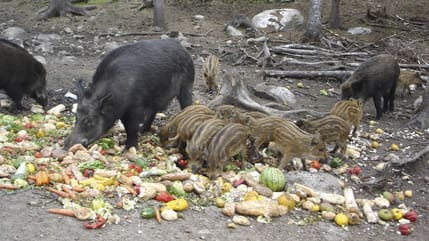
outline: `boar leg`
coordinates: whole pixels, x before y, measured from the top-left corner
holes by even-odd
[[[13,89],[9,89],[7,92],[8,95],[13,101],[14,102],[17,109],[20,110],[27,109],[22,105],[22,101],[23,95],[21,91]]]
[[[130,113],[131,112],[127,112],[121,119],[122,122],[125,128],[125,130],[127,135],[127,139],[125,145],[126,145],[126,149],[128,149],[133,146],[137,148],[138,146],[138,142],[139,122],[140,118],[137,117],[141,116],[141,115],[134,112]]]
[[[383,113],[381,106],[381,96],[377,95],[372,97],[374,98],[373,99],[376,110],[376,120],[380,120],[380,119],[382,116],[382,111]],[[385,101],[384,103],[386,103]]]
[[[178,98],[179,103],[182,110],[188,106],[192,104],[192,88],[193,87],[189,88],[186,86],[185,86],[181,88]]]

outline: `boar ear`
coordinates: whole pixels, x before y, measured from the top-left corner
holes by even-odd
[[[112,106],[109,102],[110,101],[112,96],[111,92],[109,92],[102,96],[101,96],[98,102],[98,107],[100,110],[101,114],[104,114],[110,112],[109,108]]]

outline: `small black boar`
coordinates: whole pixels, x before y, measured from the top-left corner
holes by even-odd
[[[150,131],[151,125],[157,112],[166,109],[172,98],[177,97],[182,109],[192,104],[192,91],[194,80],[194,65],[190,54],[182,47],[178,41],[170,39],[162,40],[147,40],[122,46],[112,51],[106,55],[97,68],[91,85],[89,89],[84,90],[82,85],[78,86],[78,93],[79,99],[75,125],[70,135],[66,138],[65,145],[66,149],[77,143],[88,145],[98,139],[112,127],[116,120],[120,119],[124,125],[127,135],[126,148],[137,147],[138,132]]]
[[[342,93],[342,99],[346,99],[353,98],[365,101],[372,96],[376,110],[376,119],[378,120],[382,117],[382,113],[388,110],[393,112],[394,106],[394,101],[397,82],[400,70],[397,60],[393,56],[386,54],[382,54],[371,58],[365,62],[361,64],[348,80],[341,85]],[[383,110],[381,107],[381,99],[383,96]]]
[[[4,39],[0,39],[0,89],[4,89],[6,93],[13,101],[18,109],[25,109],[21,102],[24,95],[28,95],[37,101],[37,102],[44,107],[47,105],[46,83],[46,72],[44,66],[22,47]]]

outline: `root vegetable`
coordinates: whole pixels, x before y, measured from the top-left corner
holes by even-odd
[[[251,201],[246,201],[239,203],[238,202],[235,206],[236,212],[243,215],[254,216],[262,216],[267,215],[265,216],[275,217],[280,216],[286,214],[288,210],[287,207],[279,205],[275,202],[267,200],[249,200]]]
[[[63,209],[51,208],[53,209],[48,209],[48,213],[57,214],[66,216],[75,217],[74,211],[70,209]]]
[[[55,189],[51,187],[47,187],[45,188],[48,192],[49,191],[59,196],[60,197],[64,198],[68,198],[70,197],[68,193]]]
[[[311,188],[304,185],[298,183],[294,183],[294,185],[297,191],[299,190],[300,191],[304,191],[302,192],[306,193],[307,197],[314,197],[316,196],[316,192]]]
[[[18,187],[11,184],[1,184],[0,182],[0,189],[16,190],[18,189]]]
[[[317,193],[320,198],[323,202],[332,203],[330,204],[340,205],[344,204],[345,200],[344,196],[336,194],[329,193],[325,193],[319,192]]]
[[[363,207],[363,212],[366,218],[368,223],[377,223],[378,221],[378,214],[374,211],[372,209],[373,204],[374,206],[374,202],[370,200],[361,200],[360,202]]]
[[[345,201],[345,205],[346,209],[350,212],[358,213],[359,211],[359,209],[355,200],[354,194],[352,189],[348,187],[346,187],[343,192],[344,194]]]
[[[181,181],[186,180],[190,178],[192,174],[190,173],[169,173],[161,176],[161,180],[179,181]]]

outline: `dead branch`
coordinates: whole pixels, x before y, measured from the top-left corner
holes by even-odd
[[[283,46],[277,46],[271,48],[271,51],[275,53],[282,54],[293,54],[308,55],[312,55],[319,56],[321,55],[333,57],[356,56],[368,56],[368,53],[364,52],[347,52],[341,53],[337,52],[333,52],[329,50],[311,49],[295,49]]]
[[[324,61],[308,62],[300,61],[296,59],[287,57],[283,57],[280,63],[275,65],[276,66],[285,64],[290,65],[288,64],[302,65],[315,66],[327,64],[328,65],[339,65],[343,63],[340,61]]]
[[[269,70],[265,70],[264,72],[264,76],[283,78],[295,78],[302,79],[306,78],[313,79],[323,77],[333,77],[342,80],[346,79],[354,72],[352,71],[291,71]]]
[[[238,106],[245,109],[250,110],[259,111],[270,115],[286,117],[290,117],[290,116],[303,113],[309,115],[316,117],[320,117],[326,114],[309,109],[304,109],[285,111],[280,110],[268,107],[260,104],[255,101],[251,98],[248,90],[243,81],[236,72],[226,72],[223,80],[223,84],[217,96],[213,100],[208,103],[208,106],[212,108],[224,104],[229,104]]]

